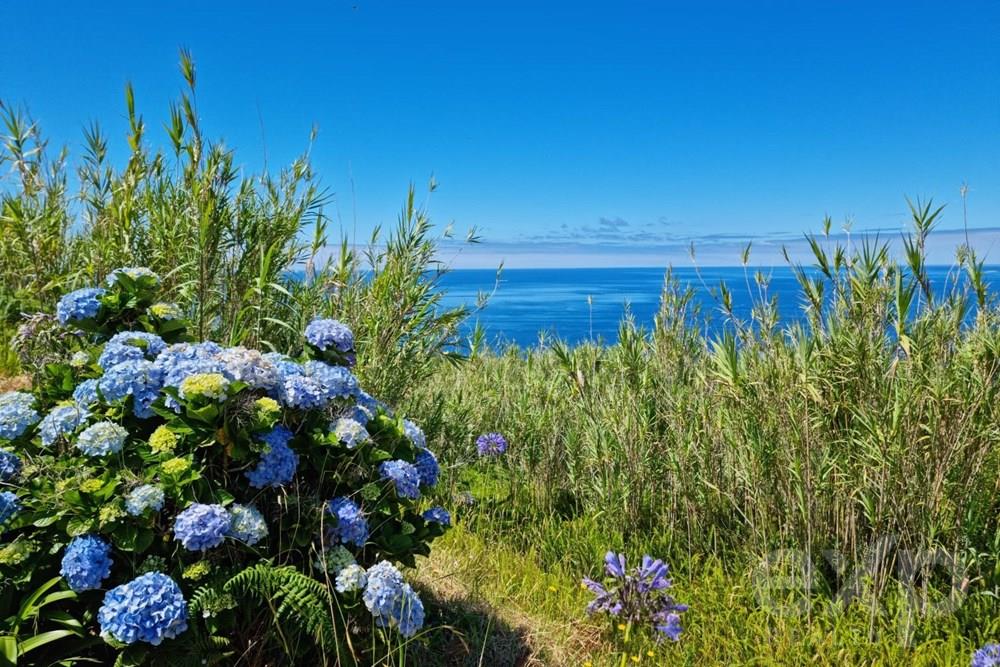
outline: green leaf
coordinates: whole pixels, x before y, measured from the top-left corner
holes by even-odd
[[[71,636],[75,636],[78,634],[70,630],[51,630],[31,637],[21,642],[18,647],[20,654],[26,654],[34,649],[49,643]]]

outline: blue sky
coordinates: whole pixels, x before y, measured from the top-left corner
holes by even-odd
[[[123,84],[132,80],[153,140],[163,140],[159,126],[182,83],[176,67],[178,46],[192,50],[199,70],[199,108],[209,135],[224,138],[248,170],[287,163],[305,148],[311,126],[320,128],[313,163],[336,198],[327,213],[361,232],[394,220],[408,182],[424,185],[433,173],[440,185],[430,204],[437,223],[480,227],[486,243],[457,255],[456,265],[617,265],[686,262],[686,245],[695,240],[702,262],[736,263],[743,240],[754,238],[757,260],[769,264],[780,244],[817,230],[824,215],[894,236],[906,222],[905,194],[948,203],[941,227],[962,227],[960,185],[969,183],[969,221],[978,244],[1000,263],[1000,18],[1000,3],[745,2],[631,3],[330,2],[307,5],[292,3],[142,3],[9,3],[5,8],[5,37],[0,42],[0,99],[27,105],[52,140],[78,150],[83,125],[99,119],[120,147],[124,144]],[[936,252],[947,262],[953,240],[942,234]]]

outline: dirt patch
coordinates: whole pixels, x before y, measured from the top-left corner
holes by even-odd
[[[30,376],[26,375],[19,375],[21,376],[0,377],[0,393],[4,393],[12,391],[25,390],[30,390],[31,384]]]

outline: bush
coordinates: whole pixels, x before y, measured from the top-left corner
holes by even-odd
[[[414,635],[424,623],[423,606],[393,563],[412,566],[451,522],[443,508],[420,508],[440,472],[419,428],[361,390],[350,369],[356,359],[352,331],[334,319],[316,319],[308,325],[295,357],[189,340],[187,324],[173,305],[157,302],[159,278],[147,269],[121,269],[110,273],[103,287],[82,289],[63,296],[56,310],[60,324],[76,329],[70,358],[49,363],[33,393],[11,392],[0,396],[0,477],[5,488],[0,498],[4,542],[0,554],[5,583],[0,602],[21,599],[60,574],[69,590],[57,594],[64,609],[53,617],[70,639],[42,646],[46,659],[63,658],[70,651],[103,661],[116,654],[123,663],[214,663],[236,654],[251,662],[362,663]]]

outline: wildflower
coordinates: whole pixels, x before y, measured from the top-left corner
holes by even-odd
[[[317,564],[318,568],[330,574],[336,575],[347,566],[356,564],[355,558],[347,549],[340,545],[325,548],[321,559]]]
[[[106,276],[106,283],[110,286],[116,285],[120,276],[124,275],[135,281],[145,278],[151,279],[152,285],[159,285],[159,276],[147,267],[122,267],[114,270]]]
[[[334,319],[314,319],[307,326],[304,333],[307,342],[318,349],[324,351],[331,348],[341,352],[349,352],[353,350],[354,346],[353,334],[347,326]]]
[[[161,464],[160,468],[163,473],[173,476],[177,476],[189,470],[191,466],[191,462],[188,458],[176,457],[166,461]]]
[[[491,432],[479,436],[476,441],[476,445],[479,456],[483,457],[490,456],[499,456],[506,452],[508,444],[503,435],[495,432]]]
[[[99,312],[101,305],[100,298],[106,293],[104,289],[98,288],[83,288],[68,293],[61,297],[56,307],[56,315],[60,324],[65,325],[72,321],[78,321],[95,317]]]
[[[179,389],[179,394],[183,399],[203,398],[223,402],[227,396],[226,392],[229,384],[224,375],[220,373],[198,373],[187,376],[181,383]]]
[[[74,538],[66,548],[61,565],[60,573],[73,591],[78,592],[100,588],[101,584],[110,574],[112,563],[110,556],[110,545],[101,538],[89,535]]]
[[[246,472],[245,475],[253,488],[276,487],[288,483],[294,477],[298,462],[298,456],[288,445],[289,440],[293,437],[293,433],[286,427],[279,424],[261,438],[270,447],[261,457],[258,464],[254,470]]]
[[[193,503],[176,517],[173,529],[176,538],[187,549],[191,551],[200,551],[219,546],[223,541],[231,526],[231,518],[222,505],[213,504]]]
[[[336,576],[335,581],[335,588],[338,592],[343,593],[355,592],[364,588],[367,583],[367,578],[366,571],[360,566],[356,564],[351,564],[342,569]]]
[[[148,313],[156,319],[167,321],[181,318],[184,315],[178,305],[171,303],[159,302],[152,305],[148,308]]]
[[[176,435],[165,425],[160,425],[150,436],[148,441],[152,452],[157,454],[162,453],[172,452],[177,445],[178,439]]]
[[[448,511],[441,507],[434,507],[425,511],[421,517],[426,521],[436,523],[446,527],[451,526],[451,517]]]
[[[368,538],[369,530],[367,521],[358,505],[346,497],[338,497],[329,501],[327,505],[327,512],[336,519],[336,525],[331,528],[332,536],[336,542],[347,544],[353,544],[358,547],[363,547]]]
[[[35,400],[31,394],[15,391],[0,395],[0,439],[13,440],[21,435],[31,426],[37,423],[41,417],[34,408]]]
[[[0,450],[0,481],[6,482],[14,479],[19,475],[22,467],[21,459],[15,454],[6,450]]]
[[[415,464],[420,480],[420,485],[430,487],[436,485],[440,474],[440,468],[436,457],[429,449],[421,449],[416,456]]]
[[[13,492],[8,491],[4,491],[0,493],[0,526],[2,526],[15,516],[22,507],[18,498]]]
[[[228,535],[251,546],[268,536],[268,529],[264,518],[255,507],[234,504],[229,507],[230,523]]]
[[[105,370],[125,361],[150,360],[155,359],[167,346],[160,336],[152,333],[140,331],[126,331],[117,333],[106,343],[102,352],[98,359],[98,364]]]
[[[85,422],[90,415],[89,411],[76,403],[56,406],[41,421],[38,429],[42,446],[49,447],[62,437],[70,435]]]
[[[148,418],[153,416],[152,405],[159,396],[162,384],[162,376],[153,363],[144,359],[130,359],[117,364],[108,369],[98,381],[98,388],[106,401],[113,402],[133,396],[133,412],[137,417]]]
[[[973,653],[971,667],[996,667],[1000,666],[1000,644],[994,643],[988,643]]]
[[[79,436],[75,444],[76,448],[89,456],[104,456],[116,453],[121,450],[128,435],[127,430],[116,424],[106,421],[102,421],[94,424],[85,429]]]
[[[403,425],[404,433],[414,446],[420,449],[426,449],[426,437],[422,429],[413,422],[409,420],[403,419]]]
[[[397,495],[402,498],[415,499],[420,497],[419,485],[420,481],[420,474],[415,466],[402,460],[384,461],[379,467],[379,471],[383,479],[392,481]]]
[[[148,510],[152,509],[154,512],[158,512],[163,506],[165,498],[163,489],[157,486],[150,484],[146,484],[135,488],[127,497],[125,502],[125,506],[127,513],[133,516],[141,516]]]
[[[365,590],[362,597],[366,607],[375,619],[377,625],[381,627],[396,627],[404,637],[411,637],[422,627],[424,619],[424,611],[422,603],[411,587],[405,582],[397,569],[386,561],[381,561],[368,570]]]
[[[348,449],[354,449],[359,445],[369,440],[370,436],[364,426],[356,420],[349,418],[339,418],[335,424],[334,432],[339,441],[345,445]]]
[[[187,629],[187,606],[179,586],[168,576],[159,572],[149,572],[127,583],[108,591],[97,614],[102,636],[109,636],[123,644],[132,644],[139,641],[159,646],[163,639],[175,638]]]

